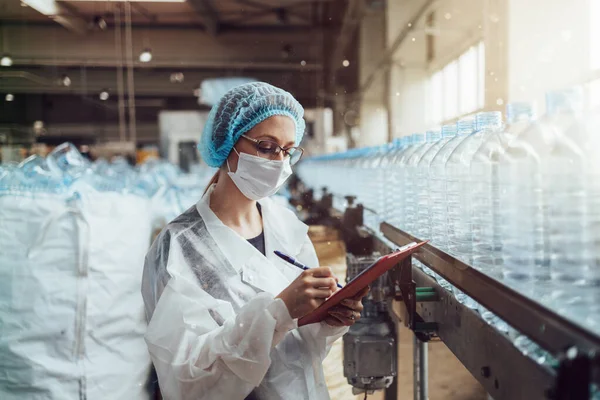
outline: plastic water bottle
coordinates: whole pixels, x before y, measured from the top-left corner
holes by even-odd
[[[357,177],[356,185],[357,189],[357,202],[362,204],[367,207],[369,207],[370,199],[370,194],[368,189],[369,183],[369,173],[371,158],[373,158],[377,150],[372,147],[366,147],[359,154],[356,165],[358,174],[353,175]]]
[[[472,202],[471,193],[470,166],[473,156],[488,133],[501,128],[502,121],[500,112],[484,112],[476,115],[476,131],[465,138],[452,152],[446,163],[447,194],[448,208],[448,221],[449,253],[467,264],[472,264],[473,260],[472,223]]]
[[[76,179],[80,177],[90,169],[90,162],[82,156],[75,146],[70,143],[63,143],[55,148],[52,152],[49,153],[46,159],[48,167],[53,173],[62,175],[67,185],[69,185]]]
[[[582,324],[598,329],[600,292],[597,277],[597,254],[593,245],[594,231],[589,228],[591,220],[598,211],[594,209],[594,201],[590,202],[591,188],[587,183],[587,177],[593,172],[590,162],[598,158],[594,140],[598,132],[594,129],[590,133],[588,124],[584,121],[583,108],[583,92],[578,87],[565,91],[549,93],[547,97],[547,120],[554,129],[554,144],[549,157],[545,158],[544,169],[545,181],[544,192],[547,196],[548,212],[547,226],[550,255],[551,292],[541,301],[561,314],[568,315]]]
[[[506,160],[505,153],[510,141],[515,140],[518,136],[530,122],[532,117],[531,107],[525,103],[514,103],[507,106],[510,124],[508,129],[492,130],[485,134],[485,138],[473,157],[470,169],[471,180],[473,249],[473,266],[480,271],[496,279],[502,279],[503,273],[504,252],[502,246],[502,225],[507,222],[503,215],[506,205],[501,200],[501,192],[503,188],[500,184],[500,170]],[[505,322],[480,305],[478,308],[484,320],[503,332],[509,329]]]
[[[384,214],[387,222],[395,226],[397,222],[397,216],[396,201],[399,196],[397,167],[398,161],[402,154],[411,144],[412,139],[409,135],[396,140],[396,145],[395,150],[388,155],[384,162],[383,168],[385,172],[387,193],[384,202]]]
[[[470,170],[472,184],[473,234],[473,266],[479,270],[497,279],[502,279],[503,273],[503,259],[504,255],[501,236],[502,226],[506,221],[503,217],[504,210],[509,206],[501,200],[500,169],[508,161],[504,154],[511,140],[515,140],[519,135],[531,122],[533,116],[531,106],[527,103],[512,103],[507,106],[508,128],[504,130],[492,130],[486,133],[481,145],[474,155],[471,164]]]
[[[381,217],[383,221],[390,222],[392,216],[391,211],[393,205],[393,201],[391,179],[391,167],[397,154],[402,150],[405,143],[405,138],[397,138],[392,141],[390,148],[382,159],[379,167],[383,177],[383,194],[381,199],[380,207],[382,207],[382,213]]]
[[[587,166],[584,172],[585,177],[587,209],[586,237],[588,250],[586,254],[590,255],[582,283],[581,294],[585,300],[585,306],[579,310],[575,310],[574,317],[582,324],[600,335],[600,158],[587,155]],[[587,115],[585,121],[586,127],[585,136],[576,138],[582,148],[586,149],[589,153],[597,151],[600,146],[600,138],[597,133],[600,132],[600,110],[597,109]],[[600,399],[600,390],[597,395]]]
[[[365,225],[369,227],[376,232],[378,232],[381,219],[380,215],[383,214],[383,210],[380,206],[382,200],[385,178],[383,172],[379,167],[389,148],[389,145],[385,144],[373,147],[365,161],[364,179],[362,183],[364,194],[364,204],[367,209],[365,211]]]
[[[381,146],[381,148],[377,164],[374,166],[375,170],[376,189],[374,201],[374,206],[377,212],[377,219],[376,226],[374,230],[378,233],[381,222],[386,221],[386,198],[388,194],[387,189],[387,176],[386,169],[391,157],[396,150],[398,141],[396,140]]]
[[[434,158],[442,148],[446,144],[455,137],[457,133],[456,124],[452,124],[443,126],[440,133],[440,137],[423,155],[420,159],[417,165],[417,197],[419,205],[417,212],[418,219],[420,223],[417,229],[417,237],[425,239],[431,239],[431,209],[432,205],[431,192],[431,180],[430,167]]]
[[[17,168],[22,174],[20,179],[22,179],[23,187],[26,191],[58,193],[65,192],[67,188],[64,180],[62,174],[51,171],[46,160],[42,157],[37,155],[32,155],[20,163]]]
[[[475,131],[475,119],[471,117],[460,119],[456,125],[456,135],[450,138],[439,150],[432,159],[429,169],[430,205],[430,211],[431,241],[434,246],[445,252],[449,252],[448,233],[448,210],[447,187],[447,180],[445,167],[449,157],[457,146],[469,135]]]
[[[472,158],[488,132],[501,128],[501,114],[497,112],[484,112],[476,115],[476,130],[463,139],[450,154],[445,165],[446,191],[446,197],[448,204],[447,224],[448,228],[448,252],[455,257],[468,264],[472,264],[473,258],[472,202],[471,193],[470,165]],[[480,307],[474,300],[464,294],[457,288],[453,288],[457,300],[472,308]]]
[[[426,132],[425,137],[425,141],[412,152],[406,163],[406,170],[405,177],[406,181],[405,188],[405,205],[404,209],[405,217],[405,231],[418,237],[418,230],[420,225],[427,222],[419,220],[419,209],[423,207],[426,211],[427,202],[421,202],[419,196],[420,180],[426,181],[426,175],[421,175],[418,165],[424,155],[441,137],[440,131],[431,130]],[[426,237],[421,237],[421,239],[426,239]]]
[[[410,192],[412,193],[411,181],[407,180],[407,166],[410,156],[425,143],[425,134],[413,134],[411,137],[411,144],[402,151],[398,156],[394,165],[393,174],[395,183],[394,186],[395,191],[393,195],[395,203],[394,206],[394,216],[393,221],[395,226],[402,230],[407,230],[405,225],[407,220],[406,209],[406,202]]]
[[[502,278],[503,262],[503,256],[501,238],[501,226],[502,222],[501,211],[504,206],[500,200],[499,169],[501,165],[504,152],[508,145],[509,138],[502,128],[484,133],[485,138],[473,157],[470,165],[472,220],[473,254],[472,265],[480,271],[499,280]]]
[[[433,143],[425,153],[421,157],[417,164],[416,177],[416,195],[418,204],[417,211],[417,221],[416,236],[421,239],[432,239],[432,228],[433,186],[432,182],[433,176],[430,172],[431,165],[434,158],[443,147],[445,145],[457,135],[456,124],[442,126],[441,138]]]
[[[582,151],[565,134],[575,123],[573,108],[578,93],[554,92],[547,95],[547,114],[539,120],[534,122],[507,146],[504,163],[499,171],[503,222],[501,236],[504,256],[503,277],[506,283],[525,294],[540,300],[555,298],[550,280],[570,282],[577,279],[577,257],[581,257],[583,242],[581,224],[586,201],[582,195],[581,168]]]
[[[507,137],[509,141],[516,138],[530,126],[535,117],[534,109],[531,103],[523,102],[514,102],[508,104],[506,109],[507,121],[507,127],[505,131]]]
[[[548,121],[554,129],[555,134],[552,152],[545,159],[543,174],[547,175],[545,182],[548,195],[548,222],[550,249],[550,265],[552,278],[559,286],[568,281],[583,285],[590,257],[585,236],[585,228],[587,224],[585,183],[586,159],[586,152],[577,141],[577,136],[584,136],[585,127],[582,120],[583,92],[576,90],[548,93],[547,98]]]

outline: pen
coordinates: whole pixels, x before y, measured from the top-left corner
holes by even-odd
[[[306,270],[310,269],[310,268],[303,264],[299,262],[292,257],[282,253],[279,251],[274,251],[275,254],[282,259],[287,262],[304,270]],[[338,288],[342,288],[342,284],[341,286],[338,282],[337,285]]]

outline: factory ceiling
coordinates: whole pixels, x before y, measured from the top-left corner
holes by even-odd
[[[348,45],[348,52],[335,52],[347,9],[352,0],[248,0],[112,1],[1,0],[0,5],[0,53],[10,56],[13,65],[0,67],[0,92],[19,94],[70,94],[95,96],[102,90],[113,92],[119,89],[119,70],[125,77],[128,65],[135,71],[133,86],[136,97],[191,97],[203,79],[233,76],[245,76],[271,82],[290,91],[308,106],[322,104],[342,85],[353,86],[355,78],[356,63],[340,72],[340,60],[331,60],[331,54],[351,59],[356,52]]]

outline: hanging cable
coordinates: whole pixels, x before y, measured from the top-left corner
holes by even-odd
[[[114,13],[115,21],[115,49],[117,61],[117,81],[118,103],[119,133],[119,140],[123,143],[126,139],[126,131],[124,90],[123,71],[123,60],[122,37],[122,27],[121,16],[122,10],[120,5],[116,5]]]
[[[127,62],[127,75],[128,97],[129,125],[129,139],[136,147],[136,120],[135,99],[134,76],[133,59],[132,28],[131,5],[128,1],[124,3],[125,9],[126,46]]]

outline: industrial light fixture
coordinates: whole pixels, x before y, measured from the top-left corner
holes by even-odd
[[[350,64],[349,60],[345,59],[346,60],[343,60],[342,64],[344,67],[348,67]]]
[[[100,100],[105,101],[109,98],[109,94],[107,90],[104,90],[100,92],[99,96]]]
[[[5,100],[8,102],[12,102],[14,99],[14,95],[10,93],[8,93],[7,95],[6,93]]]
[[[139,57],[139,61],[145,63],[150,62],[152,59],[152,54],[151,49],[147,48],[140,53]]]
[[[95,16],[93,20],[93,26],[96,27],[101,30],[106,30],[107,28],[107,23],[105,19],[101,16]]]
[[[40,120],[36,120],[33,125],[33,130],[35,135],[38,136],[44,135],[45,131],[44,126],[44,122]]]
[[[0,59],[0,66],[7,67],[9,67],[13,65],[13,59],[8,54],[4,54]]]
[[[172,73],[170,76],[170,82],[173,83],[182,83],[184,80],[184,75],[182,72],[178,72],[176,73]]]
[[[61,84],[66,87],[68,87],[70,86],[72,82],[68,75],[64,74],[61,78]]]

